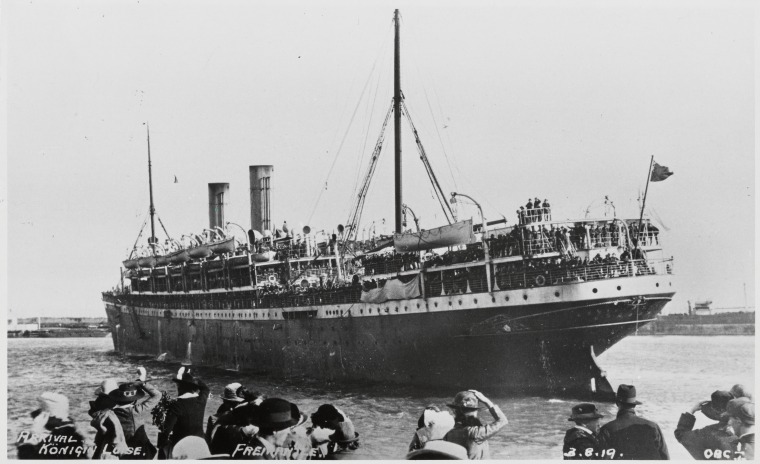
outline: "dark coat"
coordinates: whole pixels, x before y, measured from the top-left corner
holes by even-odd
[[[164,438],[168,443],[172,447],[183,438],[190,436],[197,436],[205,439],[204,428],[204,421],[205,409],[209,394],[209,389],[207,385],[199,380],[200,393],[196,397],[184,398],[178,398],[169,405],[164,424]],[[166,443],[161,443],[162,448]]]
[[[592,433],[576,427],[567,430],[564,440],[563,451],[563,459],[568,460],[599,459],[598,452],[598,445],[596,436]]]
[[[717,450],[721,451],[733,451],[732,444],[736,436],[726,430],[727,426],[726,422],[721,422],[710,425],[701,429],[693,430],[696,420],[695,416],[689,413],[683,413],[680,418],[679,422],[675,431],[675,437],[686,449],[695,460],[720,459],[722,457],[716,457],[714,452]],[[723,452],[718,454],[724,456]],[[724,455],[729,456],[729,453]]]
[[[53,427],[49,421],[48,426],[49,435],[40,440],[41,437],[27,437],[22,434],[17,445],[18,459],[25,459],[45,460],[54,459],[88,459],[84,438],[78,432],[75,425],[70,421],[60,421],[54,418],[53,422],[57,422]]]
[[[601,429],[598,440],[600,451],[615,450],[613,459],[628,460],[668,460],[669,456],[666,443],[659,427],[656,423],[637,416],[634,409],[619,409],[616,419],[604,425]]]

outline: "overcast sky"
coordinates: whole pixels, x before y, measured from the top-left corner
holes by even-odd
[[[618,216],[638,217],[636,197],[644,190],[650,156],[676,173],[665,181],[650,185],[647,203],[669,230],[661,233],[668,255],[674,255],[678,294],[664,312],[686,312],[686,300],[712,299],[717,307],[744,306],[743,283],[751,306],[754,300],[755,150],[754,28],[756,17],[752,2],[678,2],[509,3],[434,7],[419,3],[378,3],[362,8],[340,3],[322,7],[290,2],[287,7],[244,1],[2,1],[2,76],[7,96],[7,193],[0,205],[7,208],[8,304],[15,316],[104,315],[99,293],[119,283],[119,268],[136,238],[148,209],[146,122],[150,122],[155,206],[172,237],[208,228],[207,182],[231,183],[227,219],[249,228],[248,165],[273,164],[273,221],[330,232],[348,218],[352,196],[392,98],[392,8],[402,9],[402,88],[426,150],[446,192],[457,190],[479,200],[489,221],[504,216],[514,225],[516,208],[534,196],[550,199],[556,218],[581,218],[588,207],[599,216],[605,194],[614,202]],[[428,229],[443,223],[408,129],[404,126],[404,198]],[[378,233],[393,224],[392,123],[363,218],[365,225],[375,222]],[[475,207],[459,206],[460,217],[478,217]]]

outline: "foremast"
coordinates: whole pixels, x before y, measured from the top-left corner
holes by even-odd
[[[399,11],[397,8],[394,13],[395,34],[394,47],[394,98],[393,103],[394,125],[394,151],[395,155],[394,159],[395,171],[395,233],[401,233],[403,220],[402,217],[403,210],[402,205],[402,189],[401,138],[401,102],[400,73],[400,38]]]

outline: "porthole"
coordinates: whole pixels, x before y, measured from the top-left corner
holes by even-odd
[[[597,288],[593,288],[592,291],[593,293],[597,293],[598,291],[598,289]]]
[[[527,294],[524,294],[523,297],[524,300],[527,300],[528,298]]]
[[[458,300],[459,305],[462,305],[462,300]]]
[[[560,295],[560,294],[558,291],[554,293],[555,297],[559,297]]]
[[[656,283],[656,287],[659,287],[659,283]]]
[[[452,306],[452,302],[450,301],[448,302],[449,306]]]
[[[493,304],[494,302],[495,304],[496,299],[497,298],[493,297],[491,299]]]
[[[621,286],[617,286],[617,290],[620,291],[621,290]]]
[[[416,305],[418,310],[420,308],[420,304],[418,303]]]
[[[473,301],[474,301],[474,304],[477,304],[478,301],[476,297]],[[461,302],[460,303],[461,305]]]
[[[672,286],[672,282],[671,283],[670,281],[669,286]]]
[[[438,307],[438,302],[436,302],[434,303],[435,307]]]
[[[509,299],[509,296],[506,296],[505,299],[507,301],[509,301],[510,297]]]

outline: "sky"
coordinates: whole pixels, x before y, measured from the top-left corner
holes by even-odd
[[[392,97],[393,8],[401,9],[402,86],[407,105],[443,190],[468,194],[482,204],[486,218],[515,222],[515,210],[533,196],[550,199],[556,219],[602,214],[604,196],[613,200],[618,217],[639,217],[637,199],[644,190],[650,158],[674,171],[672,178],[648,186],[647,210],[662,219],[661,239],[675,263],[677,294],[664,313],[686,312],[686,301],[713,300],[713,307],[741,307],[755,303],[755,7],[753,2],[513,2],[491,3],[373,2],[359,8],[351,3],[214,1],[2,0],[0,66],[4,98],[5,141],[0,212],[7,216],[3,254],[7,266],[0,287],[12,316],[104,316],[100,293],[118,284],[121,261],[127,257],[148,212],[146,122],[149,126],[156,211],[173,238],[208,227],[207,183],[230,182],[227,219],[249,229],[248,165],[274,164],[272,206],[274,223],[331,232],[348,218],[355,189],[362,176]],[[418,214],[425,229],[445,222],[433,197],[407,124],[403,126],[404,201]],[[392,129],[390,125],[360,227],[390,232],[393,226]],[[459,218],[480,218],[474,205],[458,204]]]

